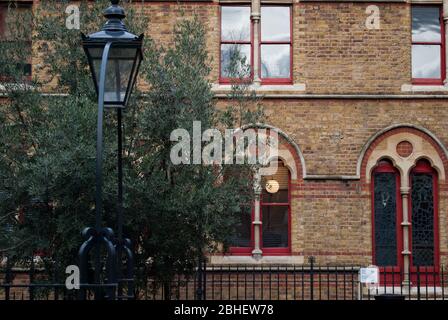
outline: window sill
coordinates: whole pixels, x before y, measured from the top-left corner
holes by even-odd
[[[8,82],[4,81],[6,82],[0,82],[0,95],[6,95],[8,91],[7,89],[11,90],[15,90],[19,91],[24,90],[34,90],[35,88],[35,86],[28,84],[24,82],[20,83],[14,83]]]
[[[302,83],[282,85],[283,84],[268,85],[255,85],[253,84],[249,86],[249,90],[254,90],[256,94],[262,95],[266,97],[275,96],[275,97],[283,95],[305,93],[306,89],[306,85]],[[212,92],[218,97],[222,96],[226,96],[230,93],[232,89],[232,85],[228,84],[212,84]]]
[[[448,94],[448,85],[419,85],[407,84],[403,84],[401,88],[402,93],[403,92],[447,92]]]
[[[259,259],[255,259],[254,257],[250,256],[243,256],[215,255],[209,257],[210,263],[212,265],[255,265],[253,264],[262,265],[268,265],[272,264],[279,265],[304,264],[304,256],[263,256]]]

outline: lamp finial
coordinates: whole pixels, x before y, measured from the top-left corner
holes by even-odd
[[[120,6],[118,5],[119,1],[120,0],[111,0],[112,5],[107,8],[104,12],[104,16],[107,20],[103,28],[104,31],[127,31],[127,29],[125,25],[122,21],[126,16],[124,9]]]

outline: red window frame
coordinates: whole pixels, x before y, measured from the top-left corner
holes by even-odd
[[[400,174],[397,168],[396,168],[386,159],[382,159],[372,172],[371,181],[371,201],[372,211],[371,209],[372,217],[372,263],[376,266],[376,253],[375,230],[375,205],[374,192],[375,182],[374,175],[377,173],[394,173],[396,181],[396,219],[397,255],[397,265],[393,266],[384,266],[378,268],[382,274],[386,274],[386,281],[389,282],[389,278],[392,277],[391,273],[398,273],[403,266],[403,261],[401,253],[403,250],[403,240],[401,227],[402,215],[402,203],[400,189]]]
[[[261,29],[261,23],[259,23],[259,39],[260,37],[259,46],[259,58],[258,60],[259,74],[262,84],[293,84],[293,13],[292,6],[288,5],[270,4],[268,5],[262,5],[261,8],[268,7],[284,7],[289,8],[290,14],[290,37],[289,41],[263,41]],[[263,78],[262,75],[261,63],[262,59],[261,49],[262,45],[290,45],[290,71],[289,78]],[[263,19],[262,15],[260,19]]]
[[[254,225],[255,224],[251,223],[251,232],[250,245],[247,247],[229,247],[229,253],[232,255],[248,256],[252,254],[252,252],[254,249]],[[251,213],[251,222],[255,221],[254,220],[254,206],[252,206]]]
[[[275,248],[271,247],[268,248],[263,246],[263,229],[261,224],[260,233],[260,247],[264,255],[283,255],[291,253],[291,174],[288,168],[288,202],[284,203],[263,202],[263,195],[261,195],[260,200],[260,221],[263,221],[263,207],[278,206],[287,207],[288,213],[288,247],[279,247]]]
[[[412,84],[423,85],[443,85],[443,82],[446,77],[446,68],[445,45],[445,30],[443,18],[443,13],[442,6],[438,5],[412,5],[411,8],[418,7],[436,7],[439,11],[439,18],[441,38],[439,42],[419,42],[421,41],[414,42],[411,38],[411,47],[415,45],[436,45],[440,46],[440,68],[441,68],[440,72],[441,78],[412,78]],[[412,18],[412,10],[411,12],[411,20]]]
[[[222,52],[221,48],[223,44],[233,44],[250,45],[250,66],[251,70],[250,79],[243,79],[245,80],[249,80],[253,79],[253,67],[254,63],[253,52],[253,45],[254,41],[253,34],[253,24],[249,16],[250,30],[250,37],[249,41],[223,41],[222,36],[222,7],[247,7],[251,8],[251,4],[232,4],[223,4],[219,6],[219,32],[220,36],[219,55],[219,82],[223,84],[229,84],[235,81],[235,78],[223,77],[222,74],[222,56],[221,52]]]
[[[438,175],[435,169],[431,167],[431,166],[427,160],[422,161],[418,161],[415,167],[411,171],[409,178],[409,182],[410,190],[412,190],[412,182],[411,175],[414,173],[420,173],[432,175],[433,179],[433,204],[434,208],[433,219],[434,227],[433,225],[434,239],[434,265],[426,267],[420,267],[420,273],[423,274],[427,273],[428,281],[430,283],[434,281],[431,274],[438,274],[440,262],[438,222]],[[410,249],[412,252],[412,198],[410,195],[408,198],[408,218],[411,223],[409,231],[409,237]],[[413,266],[413,258],[412,253],[410,257],[411,280],[415,280],[416,283],[416,277],[417,267]],[[426,279],[426,275],[423,275],[421,281],[423,283]]]
[[[291,254],[291,174],[288,168],[288,203],[273,203],[263,202],[263,198],[261,194],[260,199],[260,221],[263,221],[262,210],[264,206],[288,206],[288,247],[268,248],[263,247],[263,235],[262,224],[260,224],[260,231],[259,235],[260,239],[260,248],[265,256],[287,255]],[[252,222],[251,227],[251,246],[247,247],[229,247],[229,253],[232,255],[238,255],[247,256],[251,255],[254,248],[254,243],[255,239],[254,234],[254,225]],[[252,207],[252,221],[254,221],[254,204]]]
[[[439,284],[440,255],[439,244],[438,207],[438,175],[435,169],[426,161],[418,161],[416,165],[411,171],[409,178],[410,193],[408,197],[408,221],[411,223],[408,236],[411,253],[410,258],[410,279],[412,284],[417,284],[417,268],[413,266],[412,245],[412,199],[411,194],[412,190],[411,177],[412,173],[423,173],[433,175],[434,227],[434,266],[420,267],[420,282],[423,286],[426,283],[432,284],[434,283]],[[399,273],[403,270],[404,264],[403,256],[401,253],[403,250],[403,232],[401,227],[401,223],[403,215],[402,206],[402,201],[400,189],[400,173],[390,162],[386,161],[377,165],[372,172],[371,182],[372,230],[372,263],[376,266],[375,237],[374,195],[374,173],[389,172],[396,174],[397,211],[396,216],[397,221],[396,225],[397,245],[397,266],[391,266],[379,267],[380,273],[380,284],[399,285],[403,278]]]

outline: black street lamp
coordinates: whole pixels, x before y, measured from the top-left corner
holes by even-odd
[[[95,228],[87,228],[82,232],[86,240],[81,247],[79,253],[81,277],[81,284],[87,284],[88,256],[91,250],[95,247],[95,276],[96,298],[99,298],[99,287],[101,283],[101,245],[107,250],[107,262],[106,266],[107,282],[109,286],[109,298],[115,298],[115,291],[113,287],[118,284],[118,299],[122,296],[121,282],[129,282],[128,291],[132,291],[131,286],[133,275],[133,257],[129,239],[123,239],[123,194],[122,171],[122,109],[125,109],[134,86],[143,56],[142,51],[143,34],[139,36],[129,33],[122,21],[126,16],[123,8],[118,5],[119,0],[111,0],[112,5],[104,11],[104,15],[107,20],[101,31],[86,36],[82,33],[82,45],[87,56],[98,99],[97,142],[96,167],[96,203]],[[113,229],[101,227],[101,219],[103,208],[102,197],[103,123],[104,107],[117,109],[118,161],[118,197],[117,201],[118,239],[114,239]],[[121,275],[123,252],[127,259],[127,273],[125,280]]]

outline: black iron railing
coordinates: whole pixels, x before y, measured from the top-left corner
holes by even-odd
[[[381,298],[415,300],[446,300],[447,278],[443,265],[438,269],[426,267],[418,267],[410,273],[403,272],[393,268],[386,268],[381,270],[379,283],[375,285],[360,284],[359,279],[359,266],[325,266],[315,265],[313,259],[306,265],[203,265],[192,274],[175,276],[171,281],[160,281],[148,276],[143,279],[135,279],[134,294],[116,297],[120,299],[170,300],[372,300]],[[64,300],[80,299],[79,290],[68,290],[65,285],[65,279],[52,278],[43,270],[32,265],[28,268],[21,269],[4,266],[0,271],[0,300]],[[104,293],[104,299],[108,299],[108,292],[118,289],[118,284],[106,284],[102,285],[80,285],[87,292],[85,299],[93,299],[95,290],[101,289]],[[134,279],[122,279],[127,282]],[[143,271],[139,274],[149,274]]]

